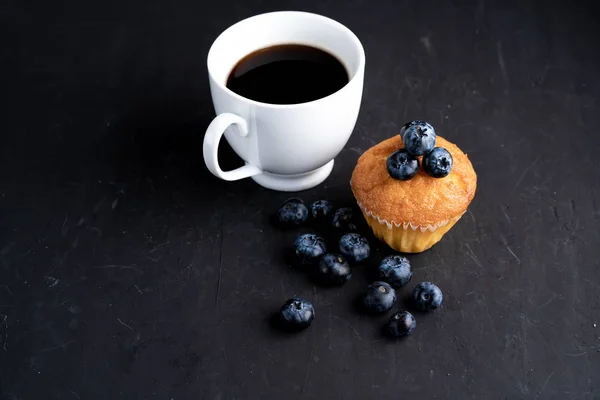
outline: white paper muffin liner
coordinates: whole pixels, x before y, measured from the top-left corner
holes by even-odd
[[[414,231],[419,230],[422,232],[428,231],[433,232],[437,229],[446,225],[452,221],[455,221],[461,218],[464,212],[460,215],[456,217],[442,221],[440,223],[432,225],[430,224],[427,225],[413,224],[409,222],[405,223],[401,223],[391,222],[386,219],[376,215],[369,210],[359,202],[357,201],[358,205],[365,214],[366,215],[375,219],[382,225],[386,225],[390,230],[394,227],[398,228],[402,228],[404,230],[408,230],[409,228]]]

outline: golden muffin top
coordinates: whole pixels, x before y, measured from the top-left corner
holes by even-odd
[[[440,224],[446,220],[461,215],[467,208],[475,194],[477,177],[470,160],[456,145],[437,135],[436,146],[446,148],[453,158],[453,167],[449,175],[443,178],[432,178],[424,172],[422,166],[422,157],[418,157],[422,167],[412,179],[404,181],[394,179],[389,175],[386,164],[387,158],[395,151],[404,147],[402,140],[398,134],[368,149],[359,159],[351,177],[351,187],[359,204],[374,216],[395,224],[410,223],[423,226]]]

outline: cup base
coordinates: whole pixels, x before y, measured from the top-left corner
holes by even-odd
[[[252,177],[255,182],[264,187],[272,190],[288,192],[296,192],[312,188],[323,182],[331,173],[334,165],[334,160],[331,160],[330,162],[315,170],[299,175],[282,175],[267,173],[266,172]]]

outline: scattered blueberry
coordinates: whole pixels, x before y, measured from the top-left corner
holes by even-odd
[[[411,265],[407,258],[397,255],[391,255],[383,259],[378,267],[379,279],[388,283],[394,288],[398,289],[406,285],[411,279],[413,274]]]
[[[326,248],[324,240],[315,234],[302,234],[296,238],[292,250],[292,262],[297,266],[315,265],[318,261],[326,252]]]
[[[422,156],[429,153],[430,151],[434,149],[436,141],[436,134],[434,128],[429,124],[423,121],[412,121],[415,122],[407,127],[402,134],[402,139],[406,150],[411,154],[415,156]]]
[[[419,169],[419,162],[416,156],[411,155],[404,149],[399,149],[390,155],[387,159],[386,164],[388,172],[392,178],[399,180],[408,180],[414,177],[417,173]]]
[[[430,311],[436,309],[441,305],[443,298],[442,292],[439,287],[434,284],[430,282],[423,282],[418,284],[413,291],[413,296],[415,303],[416,307],[421,311]]]
[[[376,314],[384,313],[390,310],[394,305],[396,301],[396,297],[395,290],[387,283],[379,281],[371,284],[367,287],[367,291],[363,298],[363,305],[366,311]]]
[[[342,255],[333,253],[323,255],[315,272],[315,279],[324,284],[335,286],[340,286],[347,282],[352,276],[350,265]]]
[[[358,234],[354,233],[348,233],[341,237],[339,243],[339,248],[341,253],[351,262],[357,263],[363,261],[369,257],[370,253],[370,247],[368,241],[362,236]]]
[[[390,336],[398,338],[406,336],[411,335],[416,327],[416,321],[414,317],[411,313],[407,312],[397,312],[391,316],[390,320],[386,326],[386,331]]]
[[[313,218],[317,220],[325,220],[333,211],[333,206],[329,201],[325,200],[318,200],[311,204],[311,210]]]
[[[308,210],[307,208],[301,199],[293,198],[287,200],[280,208],[278,212],[278,219],[280,224],[289,226],[300,225],[306,222],[308,217]]]
[[[436,147],[428,154],[423,157],[423,168],[426,173],[431,176],[435,178],[442,178],[446,176],[451,172],[453,165],[453,159],[450,153],[444,148],[440,147]]]
[[[354,223],[353,224],[354,214],[352,208],[347,207],[341,208],[336,211],[333,217],[333,226],[338,229],[346,230],[350,230],[352,231],[357,229]]]
[[[313,305],[308,301],[297,297],[287,300],[280,310],[280,318],[285,328],[291,330],[301,330],[310,326],[315,316],[315,311]]]

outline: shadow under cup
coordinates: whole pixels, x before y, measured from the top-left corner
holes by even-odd
[[[246,163],[246,172],[236,175],[215,173],[216,168],[219,172],[218,161],[207,159],[207,141],[213,146],[218,146],[219,134],[215,140],[209,140],[210,126],[205,137],[205,162],[213,174],[229,181],[251,176],[257,183],[268,188],[285,191],[297,191],[316,186],[330,174],[333,166],[333,160],[346,144],[354,128],[361,103],[365,63],[364,50],[358,38],[345,26],[333,20],[316,14],[289,11],[263,14],[246,19],[230,27],[215,40],[209,52],[207,62],[212,99],[218,118],[222,113],[233,114],[234,119],[225,130],[224,136],[234,150]],[[311,102],[285,105],[261,103],[240,96],[226,87],[228,76],[239,60],[257,50],[281,44],[298,44],[316,47],[335,55],[348,71],[349,81],[342,89],[328,96]]]

